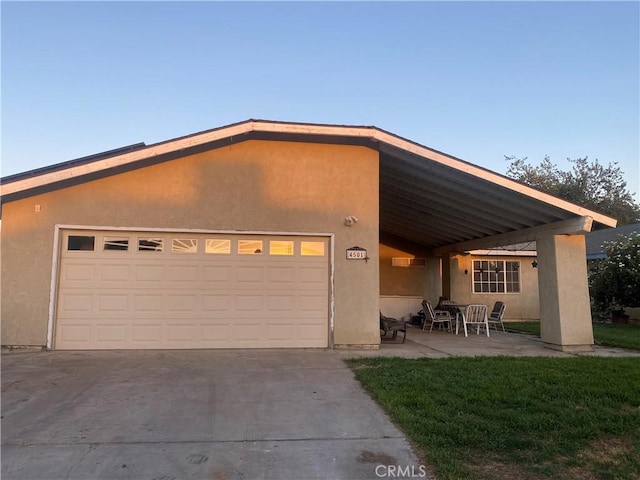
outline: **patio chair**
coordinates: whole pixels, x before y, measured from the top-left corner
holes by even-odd
[[[404,343],[406,339],[406,333],[407,327],[404,321],[389,317],[384,316],[380,310],[380,330],[383,332],[381,337],[385,337],[388,333],[392,333],[391,340],[396,340],[398,332],[402,332],[403,336],[402,343]]]
[[[467,325],[476,327],[477,334],[479,334],[481,326],[484,326],[488,338],[490,336],[489,331],[488,318],[487,313],[488,307],[485,305],[471,304],[466,307],[464,312],[461,313],[465,337],[468,337],[468,332]]]
[[[460,309],[456,301],[444,298],[441,298],[440,303],[436,306],[435,311],[442,311],[447,312],[451,315],[452,319],[456,319],[457,315],[460,313]]]
[[[494,328],[498,331],[498,323],[504,332],[506,332],[503,321],[504,314],[506,309],[506,305],[502,301],[497,301],[494,305],[493,309],[488,317],[488,322],[491,326],[493,324]]]
[[[423,300],[422,303],[423,310],[425,314],[426,319],[423,325],[423,330],[425,329],[428,321],[431,323],[429,332],[432,332],[434,324],[438,324],[440,326],[445,326],[446,330],[452,331],[452,318],[450,312],[446,311],[438,310],[434,310],[429,301]]]

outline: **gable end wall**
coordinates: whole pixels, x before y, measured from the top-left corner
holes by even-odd
[[[329,233],[335,235],[334,292],[335,327],[333,340],[336,345],[379,345],[378,314],[379,271],[378,266],[378,183],[379,161],[377,152],[366,147],[253,140],[12,202],[3,205],[2,234],[2,345],[45,345],[50,295],[55,225],[85,225],[112,228],[152,228],[317,233]],[[345,260],[345,249],[360,245],[368,250],[369,262]],[[347,215],[357,216],[360,222],[348,228],[342,223]]]

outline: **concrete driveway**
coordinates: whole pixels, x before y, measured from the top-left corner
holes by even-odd
[[[360,387],[336,352],[320,350],[202,350],[178,351],[51,352],[7,354],[2,356],[2,479],[137,479],[160,480],[197,479],[353,479],[398,478],[398,470],[390,470],[387,465],[396,465],[424,478],[423,469],[404,436]]]

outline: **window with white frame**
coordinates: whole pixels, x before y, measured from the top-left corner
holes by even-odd
[[[520,293],[520,261],[489,260],[473,260],[473,293]]]

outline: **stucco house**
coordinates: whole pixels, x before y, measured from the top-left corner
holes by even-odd
[[[467,252],[522,242],[537,241],[539,312],[543,340],[551,347],[567,350],[590,349],[593,343],[587,285],[584,234],[594,226],[614,227],[615,220],[538,191],[503,176],[374,127],[308,124],[251,120],[151,145],[139,144],[3,178],[0,193],[2,201],[2,346],[58,349],[197,348],[377,348],[380,342],[378,314],[381,305],[408,305],[416,298],[436,299],[456,293],[458,272],[474,273]],[[512,277],[508,290],[534,288],[524,281],[516,286]],[[501,267],[514,272],[516,262],[502,261]],[[491,281],[478,281],[480,290]]]

